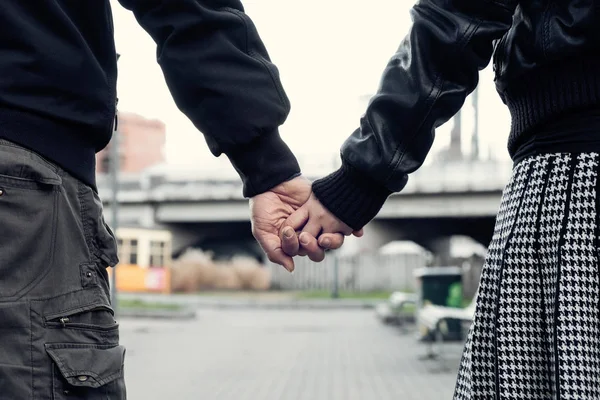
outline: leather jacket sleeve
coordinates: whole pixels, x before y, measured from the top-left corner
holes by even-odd
[[[270,60],[268,53],[252,21],[246,14],[240,0],[119,0],[122,5],[133,12],[138,22],[151,36],[157,45],[157,60],[162,69],[169,88],[178,107],[204,135],[211,151],[216,156],[226,153],[244,182],[244,195],[249,198],[299,174],[300,170],[296,159],[279,135],[278,128],[286,119],[290,110],[289,101],[280,82],[278,70]]]
[[[421,0],[411,10],[413,24],[383,73],[377,93],[372,97],[358,129],[346,140],[341,149],[342,167],[332,174],[313,183],[314,194],[331,212],[354,229],[359,229],[376,216],[389,194],[403,190],[409,175],[422,165],[433,143],[436,128],[446,122],[459,111],[468,95],[477,87],[479,72],[489,64],[494,50],[494,41],[502,37],[510,27],[517,0]]]

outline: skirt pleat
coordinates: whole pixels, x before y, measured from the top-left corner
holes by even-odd
[[[517,165],[504,192],[493,237],[489,247],[478,290],[475,316],[469,331],[459,370],[454,400],[549,399],[600,399],[600,291],[598,267],[598,180],[599,155],[594,153],[578,154],[547,154],[528,158]]]

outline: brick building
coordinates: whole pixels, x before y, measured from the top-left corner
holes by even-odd
[[[121,172],[132,173],[139,172],[149,167],[165,162],[164,149],[166,138],[166,128],[164,123],[155,119],[149,119],[134,113],[119,112],[118,129],[120,161],[119,168]],[[111,143],[108,146],[96,155],[96,174],[108,173],[110,170],[110,149]]]

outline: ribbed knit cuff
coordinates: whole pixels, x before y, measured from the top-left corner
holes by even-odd
[[[504,100],[508,107],[512,118],[511,131],[508,143],[509,151],[512,157],[524,133],[537,126],[570,110],[596,106],[600,103],[600,55],[594,54],[589,54],[584,56],[575,58],[568,58],[560,62],[554,62],[538,68],[511,82],[509,86],[500,91]]]
[[[377,215],[387,198],[393,192],[355,171],[345,163],[340,169],[326,177],[315,181],[312,186],[314,194],[325,207],[338,218],[353,229],[358,230],[362,228]]]
[[[262,135],[250,143],[233,152],[229,152],[226,154],[243,181],[243,193],[244,197],[249,198],[267,191],[283,182],[293,178],[300,174],[300,168],[296,158],[292,152],[280,136],[278,130]]]

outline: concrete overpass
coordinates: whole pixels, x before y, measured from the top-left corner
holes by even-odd
[[[366,247],[378,247],[392,240],[405,239],[413,240],[429,248],[435,247],[434,243],[441,237],[459,234],[470,236],[487,245],[491,237],[496,212],[499,207],[502,190],[509,178],[511,170],[510,163],[481,162],[461,162],[425,166],[412,175],[405,190],[390,197],[376,218],[367,228],[367,234],[362,241]],[[208,171],[195,171],[175,172],[163,170],[121,177],[119,181],[118,197],[119,205],[119,224],[150,227],[155,226],[167,227],[174,232],[176,252],[190,245],[236,239],[240,242],[253,241],[250,231],[248,201],[242,197],[241,183],[238,178],[218,179]],[[100,194],[105,204],[105,215],[110,215],[111,190],[107,176],[99,176],[98,181]],[[306,171],[308,178],[320,177],[333,169],[325,171]]]

